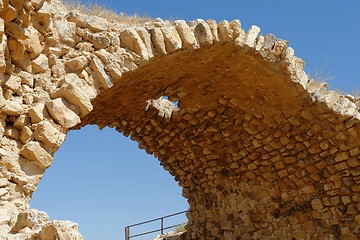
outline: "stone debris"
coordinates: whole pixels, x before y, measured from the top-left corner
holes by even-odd
[[[20,239],[41,240],[82,239],[76,224],[65,221],[53,221],[44,213],[30,209],[28,203],[45,170],[52,164],[54,154],[64,141],[68,131],[90,124],[96,124],[101,128],[109,126],[138,142],[140,148],[158,158],[163,168],[171,173],[182,188],[184,197],[188,199],[190,207],[186,234],[162,237],[169,239],[358,239],[360,235],[360,179],[360,126],[359,99],[350,95],[342,95],[328,89],[327,85],[310,80],[304,71],[304,62],[296,56],[286,41],[269,34],[262,36],[259,27],[253,26],[245,33],[239,20],[219,22],[199,19],[188,22],[177,20],[173,22],[158,19],[136,26],[127,26],[121,23],[111,23],[97,16],[89,16],[66,8],[59,0],[3,0],[0,6],[0,238],[10,240]]]

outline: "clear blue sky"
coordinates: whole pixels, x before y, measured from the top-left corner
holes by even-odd
[[[46,173],[31,202],[31,207],[46,211],[52,219],[65,219],[77,222],[86,240],[108,240],[123,239],[125,225],[187,209],[187,202],[181,195],[181,190],[173,179],[159,164],[157,160],[137,148],[137,144],[111,129],[105,129],[100,132],[95,126],[89,126],[78,131],[73,131],[69,133],[66,141],[55,156],[55,162]],[[263,34],[270,33],[289,41],[290,46],[294,48],[297,56],[302,58],[306,63],[306,71],[311,75],[329,79],[329,87],[349,93],[360,89],[359,75],[360,63],[360,26],[360,0],[336,1],[313,0],[299,1],[226,1],[181,1],[165,0],[158,1],[114,0],[96,1],[118,12],[125,12],[131,15],[135,13],[166,19],[179,19],[192,20],[197,18],[221,20],[240,19],[245,30],[252,25],[259,25]],[[90,1],[82,0],[85,4]]]

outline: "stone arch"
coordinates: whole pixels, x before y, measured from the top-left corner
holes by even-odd
[[[240,20],[219,22],[198,20],[190,22],[180,21],[170,22],[158,20],[139,26],[126,26],[110,23],[103,19],[69,11],[58,1],[26,1],[4,5],[3,10],[13,14],[4,14],[0,60],[0,69],[3,74],[0,99],[2,132],[1,147],[1,232],[8,239],[60,239],[65,233],[79,239],[74,224],[58,221],[50,222],[46,214],[29,209],[28,202],[45,169],[51,165],[54,153],[61,145],[68,131],[89,124],[114,127],[120,132],[139,142],[139,147],[156,156],[164,168],[172,174],[182,187],[190,206],[187,239],[296,239],[337,238],[356,239],[359,234],[359,139],[359,115],[357,99],[349,95],[343,96],[309,79],[303,70],[303,63],[285,41],[270,34],[262,36],[258,27],[253,26],[246,32],[241,29]],[[172,101],[178,101],[177,108],[162,97],[166,96]]]

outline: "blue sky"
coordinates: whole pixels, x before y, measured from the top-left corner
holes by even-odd
[[[55,162],[48,170],[33,197],[31,207],[46,211],[52,219],[71,220],[77,222],[86,240],[108,240],[123,239],[124,227],[130,224],[187,209],[187,202],[181,195],[181,189],[173,179],[159,164],[157,160],[137,148],[137,144],[111,129],[98,130],[96,126],[89,126],[77,131],[70,132],[65,143],[55,155]],[[289,41],[289,45],[295,49],[295,54],[306,62],[306,71],[312,76],[322,79],[329,79],[330,88],[339,90],[346,93],[357,92],[360,88],[359,76],[360,62],[360,40],[360,1],[356,0],[339,1],[309,0],[303,1],[188,1],[168,1],[100,0],[96,3],[103,4],[118,12],[125,12],[131,15],[135,13],[155,18],[192,20],[197,18],[221,20],[240,19],[245,30],[252,25],[259,25],[264,35],[269,32]],[[85,4],[91,2],[83,0]]]

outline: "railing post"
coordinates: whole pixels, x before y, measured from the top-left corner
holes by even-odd
[[[161,234],[165,233],[164,232],[164,228],[163,230],[164,226],[164,221],[163,223],[164,219],[165,218],[161,218]]]
[[[130,232],[129,227],[125,227],[125,240],[130,240]]]

